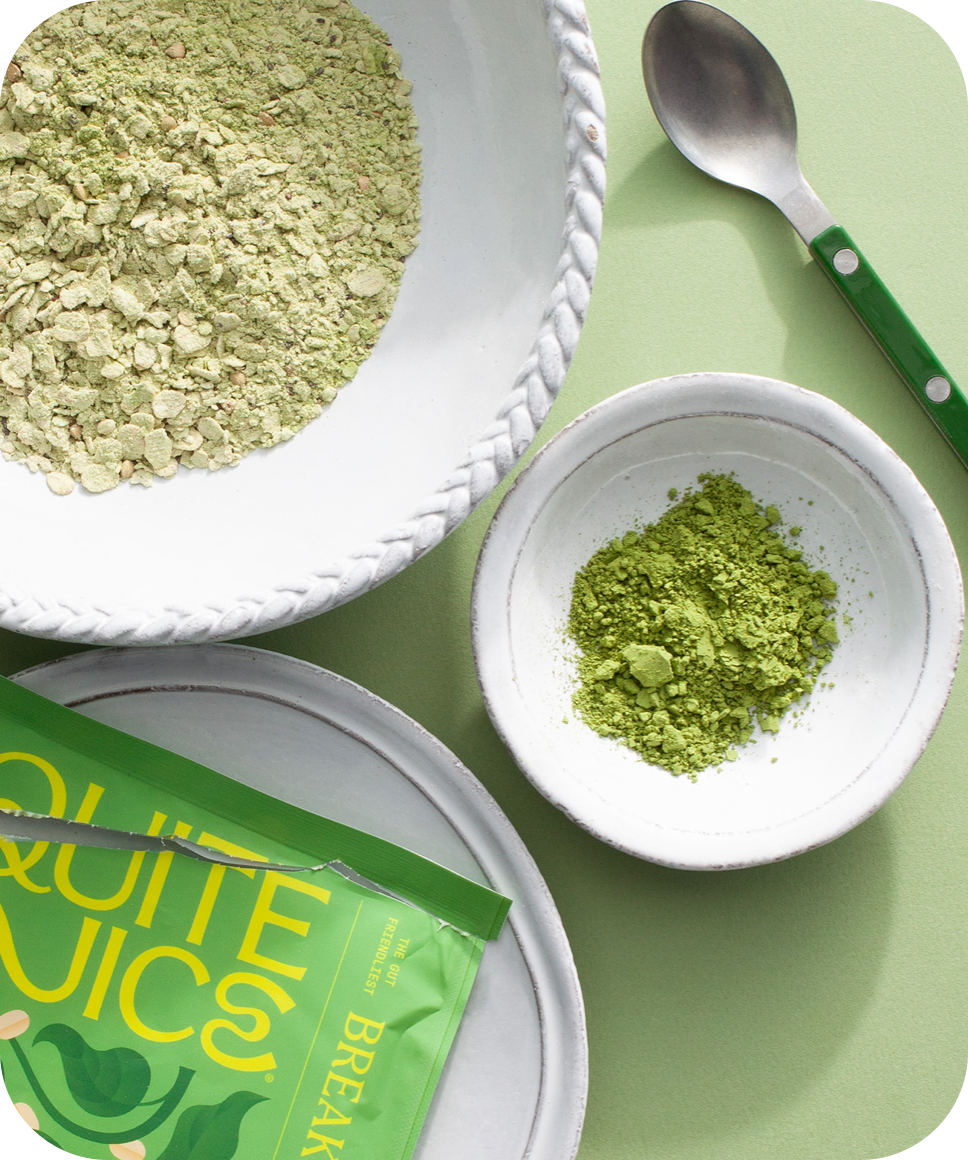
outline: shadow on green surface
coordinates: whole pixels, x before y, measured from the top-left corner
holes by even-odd
[[[702,1146],[768,1123],[819,1080],[851,1039],[877,989],[892,920],[894,885],[889,826],[877,815],[860,830],[823,849],[780,864],[721,874],[690,874],[634,862],[617,854],[589,858],[585,903],[605,932],[618,922],[609,901],[625,895],[626,921],[621,945],[584,940],[587,949],[579,966],[585,986],[594,1070],[596,1042],[609,1043],[609,1052],[648,1050],[648,1059],[637,1061],[632,1082],[595,1090],[590,1126],[624,1115],[639,1141],[629,1156],[661,1158],[689,1145],[701,1155]]]
[[[69,644],[52,640],[43,640],[0,629],[0,655],[3,675],[9,676],[24,669],[36,666],[67,655],[86,650],[89,646]]]
[[[679,301],[696,303],[696,330],[710,332],[702,341],[712,349],[731,350],[741,330],[745,340],[776,325],[763,317],[764,299],[780,324],[784,336],[782,350],[777,351],[781,377],[798,385],[837,398],[899,450],[922,442],[935,431],[913,397],[778,210],[759,195],[714,180],[690,164],[667,140],[648,151],[624,180],[610,189],[607,217],[614,237],[633,230],[663,254],[656,265],[675,269],[676,285],[664,285],[662,291]],[[685,254],[677,267],[668,254],[669,241],[655,236],[700,223],[719,223],[730,227],[729,233],[716,232],[717,247],[702,254]],[[649,284],[651,271],[643,266],[638,292],[647,298],[657,292]],[[720,369],[760,373],[756,366],[707,366],[687,369]],[[717,293],[725,293],[731,304],[707,308]],[[748,294],[743,294],[744,271],[752,262],[753,282],[746,271]],[[722,288],[710,287],[719,279]]]

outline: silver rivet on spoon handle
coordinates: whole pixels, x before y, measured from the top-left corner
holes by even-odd
[[[645,33],[642,49],[642,68],[648,95],[658,120],[674,145],[696,166],[717,179],[762,194],[783,212],[967,468],[968,464],[968,401],[845,231],[840,227],[803,177],[796,153],[797,128],[793,100],[781,71],[770,53],[745,27],[719,9],[698,0],[676,0],[656,12]]]

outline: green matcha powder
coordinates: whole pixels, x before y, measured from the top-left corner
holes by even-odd
[[[775,529],[781,514],[771,505],[763,509],[731,475],[700,475],[701,492],[689,491],[654,524],[628,533],[596,552],[575,578],[567,631],[579,647],[579,684],[573,698],[574,711],[598,734],[618,740],[674,774],[690,774],[736,756],[735,747],[750,741],[756,725],[775,734],[786,711],[812,691],[838,640],[832,604],[838,588],[825,571],[811,569]]]

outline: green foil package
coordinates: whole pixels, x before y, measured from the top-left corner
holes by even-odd
[[[6,1088],[22,1114],[47,1140],[76,1155],[119,1160],[404,1160],[411,1155],[469,994],[485,943],[500,934],[509,900],[396,845],[283,803],[193,762],[81,716],[0,677],[0,826],[0,833],[15,834],[18,811],[197,844],[204,857],[184,857],[174,843],[159,853],[48,841],[0,840],[0,1056]],[[204,860],[205,850],[240,860],[238,866]]]

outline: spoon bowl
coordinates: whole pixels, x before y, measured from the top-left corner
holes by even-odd
[[[642,48],[643,73],[649,97],[661,125],[678,149],[695,165],[720,180],[752,190],[772,200],[778,185],[787,184],[800,172],[796,153],[797,125],[792,97],[779,67],[761,43],[744,28],[716,8],[689,1],[661,8],[651,23]]]
[[[721,181],[754,191],[779,206],[806,242],[835,222],[804,179],[797,157],[797,125],[793,99],[782,72],[771,54],[747,29],[721,10],[696,0],[679,0],[660,9],[649,24],[642,46],[643,74],[649,98],[660,124],[678,150],[697,167]]]

